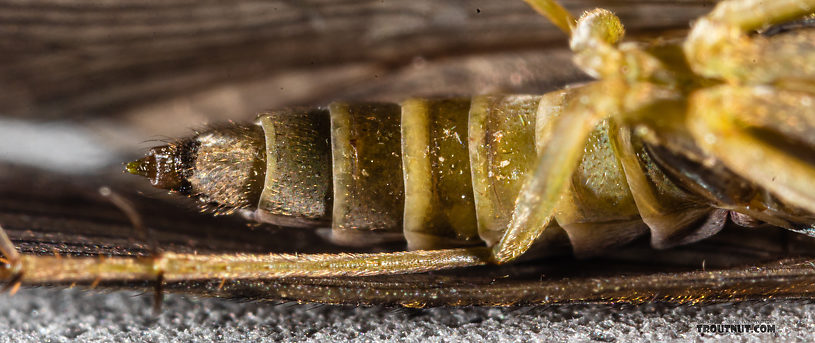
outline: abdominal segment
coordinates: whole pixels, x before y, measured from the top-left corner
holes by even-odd
[[[373,103],[335,103],[324,109],[295,109],[261,114],[257,122],[263,130],[267,147],[265,184],[254,217],[259,221],[288,226],[332,226],[332,241],[347,245],[371,245],[389,241],[406,240],[410,250],[496,244],[511,218],[518,193],[536,163],[558,116],[565,115],[561,106],[569,95],[563,91],[543,95],[491,95],[472,98],[430,99],[410,99],[401,104]],[[555,217],[539,241],[539,246],[555,245],[567,240],[578,256],[593,255],[628,242],[650,231],[653,246],[662,248],[698,240],[716,233],[724,224],[727,213],[707,206],[704,200],[679,188],[652,162],[643,143],[631,136],[629,131],[604,123],[595,129],[584,150],[584,156],[558,206]]]

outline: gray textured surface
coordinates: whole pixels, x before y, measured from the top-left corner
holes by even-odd
[[[0,295],[0,342],[30,341],[35,342],[53,341],[116,342],[139,341],[165,342],[216,341],[240,342],[314,341],[386,341],[433,342],[482,341],[579,341],[622,342],[673,341],[771,341],[810,341],[815,320],[815,304],[808,302],[776,301],[698,306],[630,305],[578,305],[525,308],[443,308],[420,310],[372,307],[365,308],[285,304],[243,303],[213,299],[195,299],[173,295],[166,297],[164,311],[157,318],[151,315],[150,296],[141,296],[133,292],[93,293],[70,290],[25,289],[14,296]],[[696,324],[751,324],[756,323],[775,324],[776,334],[742,334],[700,335],[696,330]]]

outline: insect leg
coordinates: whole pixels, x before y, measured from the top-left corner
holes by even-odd
[[[140,238],[149,243],[150,250],[153,255],[160,255],[158,244],[155,238],[144,225],[141,217],[132,204],[128,200],[114,192],[109,187],[100,187],[99,194],[108,199],[127,216]],[[155,289],[153,301],[153,310],[154,314],[160,313],[161,305],[163,301],[163,275],[159,272],[156,276]]]
[[[35,284],[51,283],[143,280],[153,280],[158,277],[167,282],[191,280],[251,279],[262,278],[356,276],[415,273],[444,269],[483,265],[489,260],[489,249],[485,247],[476,248],[384,253],[322,254],[220,254],[208,255],[165,253],[158,256],[137,258],[118,257],[110,258],[34,256],[26,255],[20,256],[20,269],[26,271],[23,282]],[[13,279],[16,274],[12,269],[0,269],[0,279]]]
[[[815,12],[815,0],[780,0],[772,1],[750,0],[725,1],[718,4],[713,11],[695,23],[683,48],[693,70],[701,75],[733,81],[746,81],[750,83],[763,83],[810,78],[815,76],[815,34],[803,31],[791,34],[768,37],[747,35],[751,31],[798,18]]]
[[[13,294],[20,284],[24,269],[21,262],[22,256],[17,251],[13,244],[1,226],[0,228],[0,251],[5,257],[5,264],[9,267],[1,271],[10,273],[7,284],[3,287],[3,291],[10,289]]]
[[[670,179],[661,174],[648,171],[657,168],[646,149],[643,142],[628,128],[621,127],[612,122],[609,131],[609,140],[624,171],[627,184],[630,190],[640,218],[650,229],[652,246],[659,249],[690,243],[709,237],[722,229],[727,214],[726,210],[715,210],[691,197]],[[665,114],[674,111],[684,111],[685,107],[672,102],[667,102],[654,107],[651,111],[660,110]]]
[[[536,165],[529,174],[515,201],[515,207],[506,230],[498,243],[492,246],[493,262],[500,263],[511,261],[526,252],[544,230],[555,215],[555,208],[565,192],[585,150],[589,136],[602,121],[607,118],[618,125],[623,125],[627,122],[648,114],[647,109],[658,103],[671,99],[675,100],[679,95],[669,88],[647,83],[641,83],[630,85],[620,79],[611,79],[588,84],[580,87],[567,90],[562,98],[562,104],[550,103],[556,96],[544,96],[549,102],[542,101],[538,111],[538,116],[545,115],[552,118],[551,129],[538,134],[536,144],[542,147]],[[556,111],[559,105],[562,112],[558,116],[546,111]]]
[[[584,72],[598,79],[618,78],[621,70],[626,70],[623,77],[630,81],[635,81],[665,78],[659,73],[664,73],[664,69],[660,61],[633,45],[616,45],[623,37],[625,32],[623,26],[618,17],[608,10],[598,8],[584,13],[577,21],[557,3],[550,0],[526,0],[532,7],[545,16],[570,36],[570,49],[575,52],[575,62]]]
[[[582,156],[584,145],[590,133],[601,120],[616,112],[618,106],[613,96],[605,96],[615,93],[614,83],[597,82],[575,90],[564,99],[563,114],[555,117],[556,122],[551,133],[545,136],[548,141],[542,143],[546,147],[540,156],[533,173],[529,175],[517,198],[511,221],[503,235],[492,251],[494,262],[501,263],[511,261],[527,251],[553,218],[555,206],[568,185],[568,181]]]
[[[783,90],[767,87],[750,87],[720,86],[695,93],[690,99],[688,126],[698,145],[723,163],[734,172],[766,189],[786,203],[815,214],[815,196],[812,192],[815,187],[815,141],[811,133],[815,130],[815,96],[809,93]]]
[[[493,262],[504,263],[513,260],[527,251],[553,218],[556,204],[568,186],[568,182],[582,155],[584,145],[590,133],[601,120],[616,112],[619,107],[615,95],[626,87],[611,81],[595,83],[574,91],[565,101],[564,114],[556,117],[553,131],[545,136],[546,142],[537,143],[546,146],[533,172],[524,184],[517,198],[510,223],[498,243],[492,247]],[[603,64],[612,64],[614,69],[619,67],[619,51],[612,45],[622,38],[624,31],[617,17],[605,10],[597,10],[587,13],[576,22],[560,5],[553,1],[527,1],[537,10],[546,16],[570,35],[572,49],[578,53],[577,63],[592,76],[599,76],[606,73],[596,68]],[[568,23],[569,30],[564,29],[563,23]]]
[[[535,10],[546,17],[555,25],[568,35],[571,35],[572,31],[576,24],[576,20],[568,11],[555,1],[551,0],[524,0]]]
[[[2,253],[8,263],[13,265],[19,262],[21,255],[17,251],[15,247],[1,226],[0,228],[0,253]]]

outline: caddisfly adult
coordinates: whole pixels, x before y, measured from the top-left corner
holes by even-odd
[[[815,1],[725,1],[695,23],[686,39],[644,43],[622,42],[623,26],[611,12],[597,9],[575,19],[554,1],[527,1],[569,35],[575,63],[596,81],[541,95],[488,95],[465,99],[409,99],[402,103],[333,103],[326,108],[282,110],[261,114],[256,123],[212,127],[170,145],[153,148],[145,158],[128,164],[128,171],[148,177],[154,186],[192,196],[217,213],[239,212],[253,221],[298,227],[331,227],[330,241],[342,245],[373,245],[406,240],[408,251],[370,253],[283,254],[203,254],[166,252],[143,258],[61,258],[17,255],[7,238],[0,247],[8,260],[5,276],[13,282],[43,283],[159,280],[170,283],[198,283],[203,293],[218,294],[228,281],[233,289],[261,289],[274,297],[304,301],[394,303],[412,306],[446,304],[511,304],[580,301],[617,301],[733,299],[767,296],[811,296],[813,272],[808,260],[786,260],[757,268],[687,271],[666,277],[652,274],[581,279],[523,280],[505,285],[470,284],[458,276],[441,282],[438,288],[425,288],[386,276],[513,262],[534,247],[547,253],[569,245],[577,257],[601,254],[649,233],[652,247],[665,248],[699,241],[719,233],[728,220],[745,227],[771,225],[810,235],[815,219],[815,171],[812,133],[815,119],[811,105],[815,99],[815,32],[803,28],[765,36],[753,32],[811,15]]]

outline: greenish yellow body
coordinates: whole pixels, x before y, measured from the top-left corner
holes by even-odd
[[[327,109],[281,111],[261,116],[258,128],[240,124],[225,132],[215,129],[153,150],[144,158],[127,165],[129,172],[148,177],[155,186],[183,193],[231,211],[254,208],[254,220],[302,226],[328,225],[329,216],[335,242],[359,245],[406,239],[411,251],[364,254],[201,254],[166,253],[148,258],[66,258],[20,255],[0,228],[0,250],[7,259],[1,277],[15,283],[120,280],[211,280],[301,277],[361,276],[410,273],[510,262],[528,253],[534,244],[550,247],[567,239],[578,256],[598,253],[650,231],[652,246],[659,248],[691,242],[717,233],[729,216],[742,224],[765,222],[815,237],[815,110],[815,37],[811,30],[793,30],[787,34],[756,34],[756,30],[814,14],[815,0],[732,0],[719,2],[712,12],[696,21],[683,42],[658,41],[654,44],[622,42],[623,24],[609,11],[595,8],[576,19],[554,0],[526,0],[569,36],[575,64],[597,81],[540,96],[514,95],[441,100],[412,99],[401,104],[333,104]],[[552,294],[567,292],[566,301],[648,299],[679,290],[681,299],[732,299],[751,293],[765,296],[811,294],[811,260],[783,272],[763,267],[731,273],[684,274],[702,290],[688,292],[672,280],[653,288],[664,275],[634,288],[590,278],[589,296],[573,295],[567,283],[557,285]],[[729,289],[722,286],[735,278],[750,286]],[[775,276],[774,282],[761,287],[761,275]],[[336,294],[330,283],[320,283],[322,292]],[[534,282],[518,291],[524,293],[541,285]],[[267,183],[258,189],[256,181],[262,173]],[[397,291],[398,296],[410,298],[414,291]],[[243,136],[239,149],[230,144]]]
[[[815,0],[727,1],[696,22],[685,41],[659,40],[651,43],[621,42],[625,32],[619,18],[606,9],[594,9],[576,19],[553,0],[526,0],[569,36],[575,64],[597,81],[542,95],[485,95],[467,99],[410,99],[401,104],[375,103],[335,103],[323,109],[294,109],[262,114],[257,124],[210,130],[170,146],[154,148],[147,157],[127,166],[131,172],[149,177],[154,185],[192,196],[223,214],[238,210],[255,220],[286,226],[331,226],[331,241],[347,245],[367,245],[406,240],[410,250],[489,246],[492,263],[506,263],[527,252],[535,244],[546,246],[568,240],[577,256],[597,254],[650,232],[652,246],[660,248],[697,241],[719,232],[729,216],[745,224],[762,222],[815,235],[815,177],[812,120],[815,37],[811,30],[753,35],[751,31],[812,13]]]
[[[301,109],[263,114],[258,119],[266,135],[268,164],[266,182],[255,217],[261,221],[269,217],[279,224],[284,216],[294,223],[310,223],[315,226],[330,217],[333,242],[349,245],[373,245],[388,241],[406,240],[410,250],[420,250],[497,244],[510,223],[519,193],[544,149],[569,92],[559,91],[544,95],[488,95],[467,99],[410,99],[400,104],[332,104],[327,109],[306,111]],[[664,247],[687,241],[677,238],[677,232],[694,232],[702,225],[698,222],[714,211],[702,198],[681,190],[652,162],[641,141],[603,121],[590,135],[581,160],[556,208],[555,220],[545,223],[547,227],[537,244],[545,247],[570,241],[576,255],[592,255],[623,244],[644,234],[651,228],[654,245]],[[692,235],[695,241],[715,232],[717,228],[704,235]],[[328,121],[331,129],[316,130]],[[331,178],[334,187],[324,187]]]

